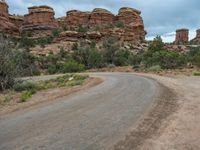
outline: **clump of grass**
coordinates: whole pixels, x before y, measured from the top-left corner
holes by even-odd
[[[200,76],[200,71],[194,71],[193,74],[195,76]]]
[[[24,91],[23,93],[22,91],[21,98],[21,102],[27,102],[29,98],[30,99],[34,93],[31,91]]]
[[[157,72],[163,71],[162,70],[160,65],[156,65],[155,66],[151,66],[149,69],[148,67],[148,71]]]

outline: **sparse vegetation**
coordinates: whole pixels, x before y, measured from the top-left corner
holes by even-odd
[[[45,81],[18,81],[13,87],[13,89],[7,91],[5,95],[2,100],[0,99],[1,104],[4,104],[9,102],[13,100],[18,95],[20,95],[20,102],[25,102],[29,100],[33,95],[39,91],[44,90],[56,88],[66,87],[70,87],[80,85],[82,85],[88,77],[87,75],[83,75],[67,74],[68,75],[61,76],[54,79],[52,79]]]
[[[200,71],[194,71],[193,74],[195,76],[200,76]]]

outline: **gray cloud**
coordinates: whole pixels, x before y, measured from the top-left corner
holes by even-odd
[[[23,14],[27,13],[27,7],[33,5],[44,5],[44,4],[52,6],[56,12],[56,16],[64,16],[67,11],[73,9],[77,9],[85,11],[91,10],[97,7],[105,8],[111,11],[116,14],[119,8],[125,6],[133,7],[138,9],[142,11],[142,15],[144,19],[145,27],[148,33],[149,38],[150,37],[158,35],[163,35],[164,38],[168,36],[167,32],[168,33],[174,32],[178,28],[188,28],[194,30],[200,27],[200,15],[199,17],[200,11],[199,7],[200,5],[200,0],[169,0],[165,1],[157,0],[14,0],[16,1],[11,0],[7,0],[8,4],[9,4],[11,13],[19,14]]]

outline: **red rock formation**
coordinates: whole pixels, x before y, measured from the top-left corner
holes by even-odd
[[[141,12],[135,9],[126,7],[124,7],[120,9],[118,15],[116,17],[116,22],[122,22],[125,26],[125,41],[127,38],[127,41],[137,41],[144,40],[145,38],[146,33],[144,29],[144,25],[142,17],[140,16]]]
[[[194,44],[200,44],[200,30],[199,28],[196,32],[196,37],[191,41],[193,45]]]
[[[90,13],[91,12],[84,12],[76,10],[70,10],[72,11],[68,11],[67,14],[66,21],[66,25],[72,27],[87,26],[89,21]]]
[[[30,7],[28,8],[29,12],[29,14],[25,15],[23,24],[21,28],[21,31],[24,32],[30,31],[34,31],[33,33],[39,33],[35,31],[40,31],[39,32],[40,34],[43,30],[45,35],[46,33],[47,35],[48,31],[52,31],[54,29],[58,28],[58,24],[55,19],[54,17],[55,13],[53,9],[54,8],[52,8],[48,6],[33,6],[35,7]]]
[[[114,22],[115,16],[109,11],[105,9],[97,8],[93,10],[90,16],[89,25],[92,26],[99,26],[113,24]]]
[[[179,44],[179,45],[183,44],[187,44],[189,40],[189,30],[187,29],[179,29],[177,30],[176,31],[176,35],[175,44]]]
[[[75,31],[66,31],[61,33],[60,33],[59,37],[57,37],[54,41],[54,42],[65,41],[73,42],[77,42],[81,39],[85,37],[85,34],[84,33],[80,33]]]
[[[18,30],[14,24],[10,22],[9,17],[8,7],[7,3],[3,0],[0,0],[0,31],[2,31],[6,33],[13,34],[19,33],[18,32]]]
[[[12,15],[14,16],[10,15],[9,18],[10,22],[12,23],[19,29],[22,25],[24,21],[24,16],[16,16]]]

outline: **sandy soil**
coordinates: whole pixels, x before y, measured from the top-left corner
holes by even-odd
[[[172,76],[170,77],[154,75],[140,74],[155,79],[168,88],[171,92],[171,94],[163,96],[158,102],[156,106],[152,110],[138,125],[126,138],[115,145],[115,150],[133,150],[137,149],[142,150],[199,150],[200,148],[200,85],[200,77],[184,76]]]
[[[9,113],[24,109],[34,109],[34,106],[37,107],[37,104],[44,105],[46,105],[47,102],[51,102],[55,100],[58,100],[58,98],[66,96],[79,91],[84,90],[86,89],[94,86],[101,83],[102,81],[102,79],[98,78],[90,78],[85,81],[85,83],[81,86],[76,86],[71,88],[67,87],[53,89],[41,91],[34,94],[32,98],[27,102],[23,103],[19,103],[13,102],[14,103],[9,103],[9,105],[1,106],[0,109],[0,117],[4,115],[9,114]],[[47,77],[48,79],[48,76]]]

